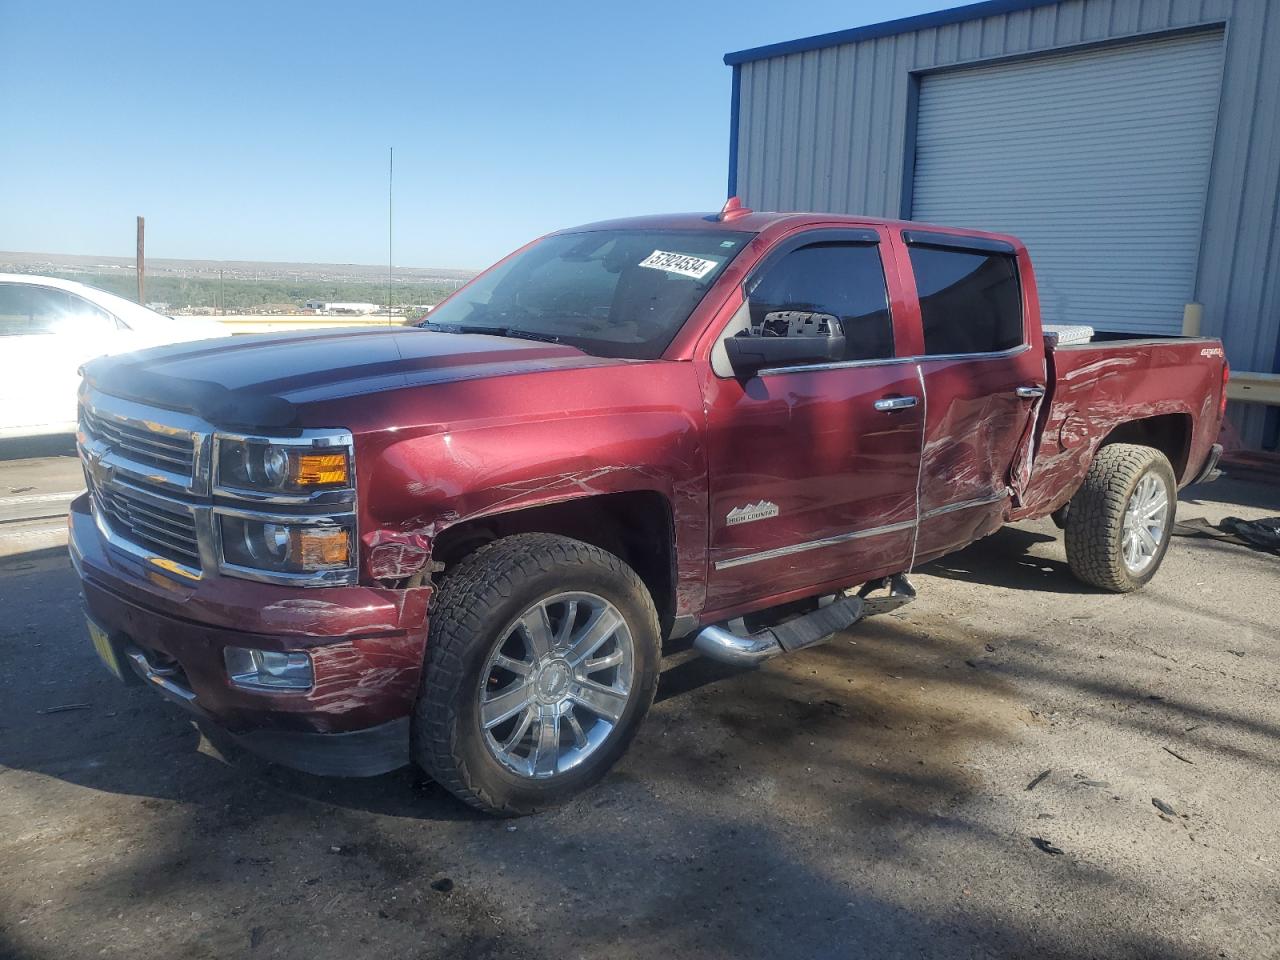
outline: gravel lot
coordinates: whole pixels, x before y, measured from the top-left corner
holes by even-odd
[[[214,747],[180,713],[147,690],[120,686],[95,660],[81,624],[76,580],[58,543],[57,521],[0,517],[0,957],[300,957],[762,957],[1280,957],[1280,691],[1278,558],[1214,540],[1176,539],[1162,572],[1142,594],[1120,597],[1091,592],[1069,577],[1058,532],[1047,522],[1016,525],[917,574],[918,602],[858,627],[824,647],[743,674],[692,656],[684,644],[670,648],[655,708],[627,758],[600,786],[561,810],[519,821],[487,820],[408,770],[363,782],[316,779]],[[62,493],[77,471],[58,448],[10,448],[0,464],[0,498]],[[1277,487],[1226,480],[1184,493],[1181,518],[1280,514]]]

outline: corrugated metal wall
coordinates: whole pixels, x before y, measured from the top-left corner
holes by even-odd
[[[1226,23],[1222,92],[1196,285],[1196,298],[1205,305],[1204,332],[1223,337],[1233,368],[1265,372],[1276,369],[1280,347],[1280,224],[1276,202],[1280,189],[1280,3],[1267,0],[1068,0],[1060,3],[874,39],[741,63],[736,178],[738,194],[754,209],[834,211],[893,217],[902,215],[914,154],[915,78],[923,71],[1201,26]],[[1261,441],[1264,408],[1244,406],[1235,416],[1251,443]]]
[[[929,222],[993,229],[1020,236],[1034,256],[1043,317],[1049,323],[1089,325],[1099,330],[1175,334],[1181,331],[1185,305],[1193,296],[1222,75],[1222,30],[1215,30],[926,74],[920,81],[911,219]]]

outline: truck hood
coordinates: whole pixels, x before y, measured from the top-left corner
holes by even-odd
[[[94,360],[83,368],[87,384],[107,394],[196,415],[216,426],[247,428],[289,427],[297,424],[298,405],[419,385],[568,368],[619,364],[625,362],[589,356],[575,347],[484,335],[431,332],[411,327],[252,335],[226,340],[177,344]]]

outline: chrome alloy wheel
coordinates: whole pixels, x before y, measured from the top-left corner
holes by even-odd
[[[1121,544],[1125,566],[1131,575],[1140,575],[1154,562],[1164,538],[1169,516],[1169,500],[1165,485],[1156,473],[1148,472],[1139,480],[1130,497],[1124,514]]]
[[[633,686],[634,640],[623,616],[613,604],[596,594],[576,592],[556,595],[537,602],[514,621],[498,639],[482,671],[479,694],[480,721],[486,743],[494,758],[519,776],[541,779],[568,771],[599,750],[617,726],[627,706]]]

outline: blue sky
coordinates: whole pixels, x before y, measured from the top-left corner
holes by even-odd
[[[327,3],[48,2],[0,0],[0,250],[132,255],[135,214],[147,216],[148,255],[160,257],[377,263],[386,261],[386,147],[396,147],[396,264],[480,268],[531,237],[555,228],[613,216],[719,207],[726,183],[730,72],[720,59],[728,51],[954,6],[926,0],[740,0],[730,3]]]

